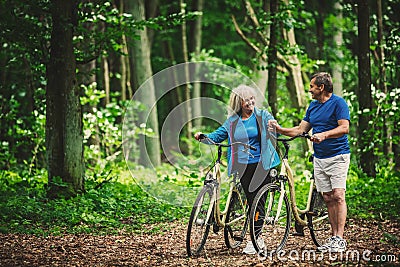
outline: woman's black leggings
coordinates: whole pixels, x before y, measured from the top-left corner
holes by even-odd
[[[235,163],[235,169],[239,174],[241,184],[246,195],[247,200],[249,207],[249,213],[252,206],[255,197],[259,190],[266,184],[270,182],[270,177],[269,179],[268,172],[262,166],[261,162],[258,163],[246,164]],[[261,219],[255,222],[256,228],[256,236],[258,237],[261,231],[262,226],[264,221]],[[264,218],[265,212],[264,205],[266,204],[261,202],[258,208],[259,214],[259,218]]]

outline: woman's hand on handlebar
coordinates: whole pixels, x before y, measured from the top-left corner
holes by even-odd
[[[198,132],[194,134],[194,138],[199,141],[204,138],[204,134],[202,132]]]

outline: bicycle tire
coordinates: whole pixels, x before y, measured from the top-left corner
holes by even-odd
[[[199,256],[204,247],[207,238],[210,230],[210,227],[213,222],[214,211],[213,209],[210,217],[208,221],[206,221],[207,214],[209,210],[211,205],[214,205],[211,201],[213,193],[213,187],[209,185],[205,185],[198,195],[192,209],[188,225],[186,239],[186,244],[187,254],[189,257],[194,256]]]
[[[224,234],[225,243],[228,248],[235,248],[239,247],[242,243],[245,237],[248,227],[247,206],[247,202],[245,194],[240,185],[237,187],[238,191],[234,191],[228,207],[227,216],[225,221]]]
[[[255,198],[252,205],[249,217],[250,225],[250,234],[253,245],[258,254],[263,257],[272,256],[281,250],[285,245],[289,235],[291,219],[291,210],[289,201],[285,191],[281,192],[280,186],[271,183],[264,186],[260,189]],[[279,217],[276,217],[277,213],[279,198],[283,193],[283,201]],[[263,239],[257,240],[259,235]],[[263,210],[264,216],[262,213]]]
[[[321,194],[314,188],[312,194],[310,206],[310,211],[307,215],[308,225],[313,242],[318,247],[322,246],[331,235],[331,226],[329,220],[327,209],[326,205]]]

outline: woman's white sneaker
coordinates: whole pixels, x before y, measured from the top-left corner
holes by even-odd
[[[246,246],[243,250],[243,253],[247,254],[252,255],[256,254],[257,252],[253,245],[252,241],[248,241],[247,245]],[[260,236],[257,240],[257,241],[259,248],[264,248],[265,244],[263,239]]]

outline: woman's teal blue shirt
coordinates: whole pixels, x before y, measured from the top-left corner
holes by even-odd
[[[260,109],[254,108],[254,112],[257,117],[259,123],[259,127],[261,131],[261,159],[262,165],[265,170],[268,170],[280,164],[280,159],[278,154],[274,146],[270,140],[269,137],[271,133],[268,133],[268,121],[274,119],[272,115],[268,112]],[[206,136],[217,143],[220,143],[227,139],[228,139],[228,144],[232,144],[234,134],[233,132],[235,127],[239,121],[239,115],[233,115],[226,120],[223,124],[213,132]],[[229,147],[227,151],[228,165],[228,174],[230,175],[232,171],[232,167],[236,164],[234,156],[236,152],[234,147]]]

